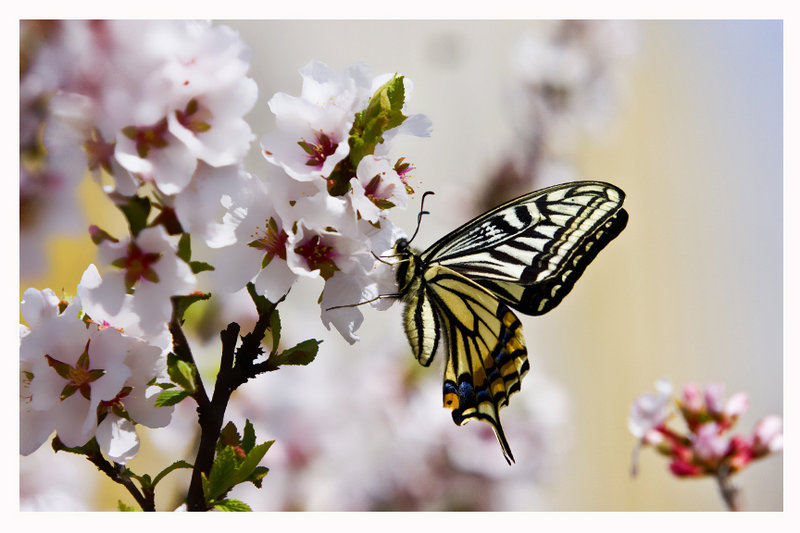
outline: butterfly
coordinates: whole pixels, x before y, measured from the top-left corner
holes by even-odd
[[[511,395],[520,390],[522,378],[530,369],[521,323],[515,312],[531,315],[541,315],[556,307],[570,291],[587,266],[601,250],[625,228],[629,216],[622,206],[625,195],[617,186],[598,181],[577,181],[545,188],[513,199],[475,218],[444,236],[423,252],[410,248],[408,239],[400,238],[394,246],[397,294],[387,296],[400,298],[405,302],[404,326],[414,356],[424,367],[430,365],[440,344],[446,347],[443,390],[444,407],[451,409],[454,422],[460,426],[474,418],[491,424],[508,464],[515,462],[500,421],[499,410],[508,404]]]

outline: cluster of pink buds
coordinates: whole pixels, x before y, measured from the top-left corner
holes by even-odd
[[[647,393],[634,400],[628,421],[629,429],[640,440],[636,450],[643,446],[652,446],[660,453],[670,458],[669,469],[675,475],[681,477],[713,476],[717,478],[724,496],[728,477],[746,466],[752,461],[781,451],[783,444],[782,420],[780,416],[769,415],[758,421],[751,436],[731,434],[731,430],[741,415],[748,409],[748,396],[740,391],[725,400],[723,386],[718,384],[708,385],[703,392],[695,385],[690,383],[683,386],[682,397],[671,401],[672,385],[663,379],[656,383],[657,393]],[[677,430],[667,426],[667,422],[676,416],[676,411],[685,424],[685,429]],[[635,459],[632,473],[637,472]]]

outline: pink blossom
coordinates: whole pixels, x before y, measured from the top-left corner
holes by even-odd
[[[724,386],[720,384],[709,384],[705,390],[705,399],[706,407],[709,413],[718,415],[723,413],[724,405]]]
[[[700,425],[695,434],[695,438],[692,445],[694,450],[702,460],[711,463],[716,463],[724,456],[728,448],[728,443],[726,439],[720,435],[720,426],[714,422],[709,422]]]
[[[694,383],[687,383],[683,388],[683,404],[685,408],[692,412],[698,412],[703,408],[702,397],[699,389]]]
[[[748,395],[742,392],[739,392],[730,397],[725,403],[725,406],[722,413],[728,418],[735,418],[745,413],[748,407]]]
[[[757,455],[762,455],[768,453],[776,453],[782,450],[783,446],[782,418],[776,415],[769,415],[760,420],[755,427],[753,437],[753,447]]]

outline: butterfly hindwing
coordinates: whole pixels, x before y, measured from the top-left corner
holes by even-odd
[[[461,426],[473,418],[488,422],[494,430],[509,463],[514,460],[499,418],[499,409],[507,404],[511,395],[520,390],[521,378],[530,369],[520,321],[508,307],[488,291],[450,269],[434,266],[425,271],[425,290],[439,318],[446,342],[447,352],[444,375],[443,398],[444,407],[451,409],[454,422]]]

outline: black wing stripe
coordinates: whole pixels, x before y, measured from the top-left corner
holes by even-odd
[[[567,184],[543,193],[536,193],[521,198],[521,204],[498,208],[450,234],[450,241],[435,244],[423,254],[428,264],[437,263],[477,280],[483,279],[530,284],[546,279],[559,270],[572,249],[580,245],[584,237],[597,229],[620,208],[623,195],[618,189],[594,182],[587,184]]]
[[[541,315],[555,308],[571,290],[586,268],[603,248],[617,236],[627,226],[628,214],[623,208],[599,230],[586,239],[580,248],[573,249],[563,264],[569,265],[556,274],[538,283],[526,286],[514,283],[491,280],[477,280],[475,281],[494,293],[511,307],[523,313],[531,315]]]

